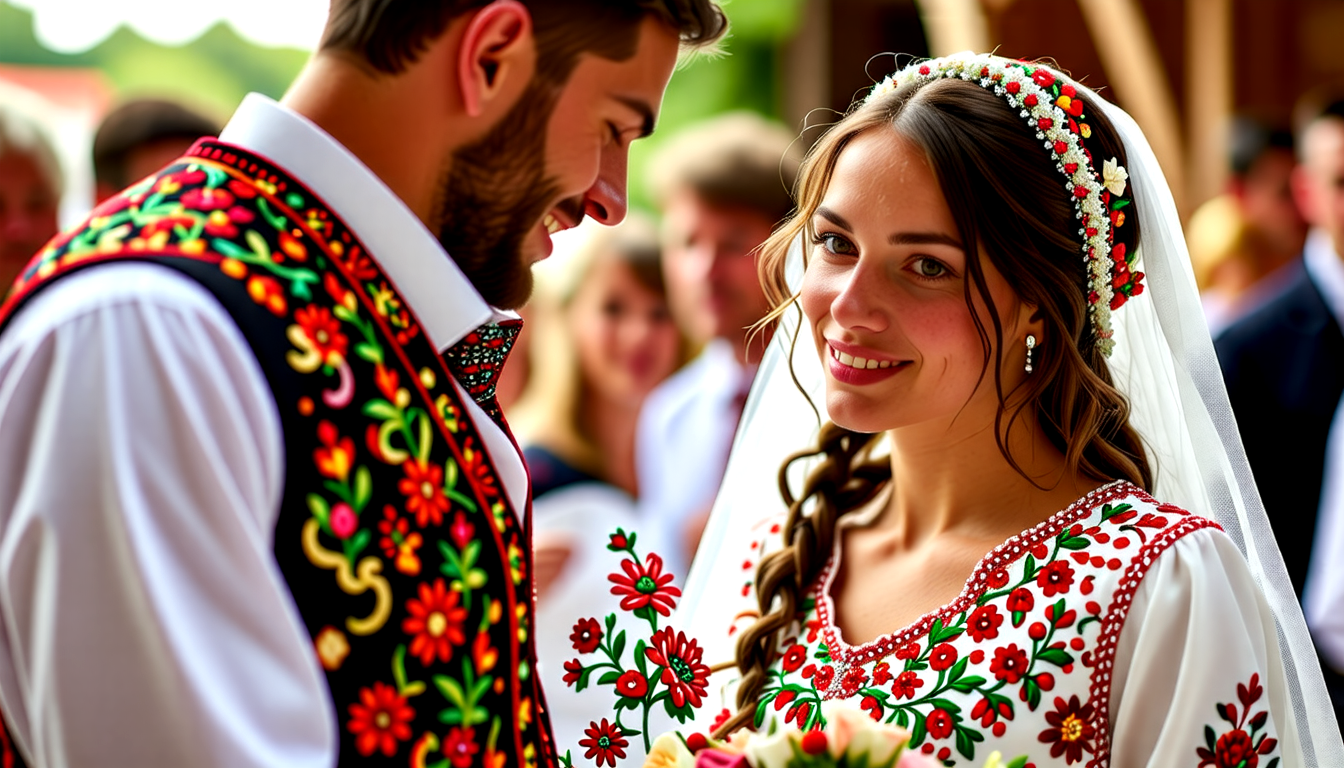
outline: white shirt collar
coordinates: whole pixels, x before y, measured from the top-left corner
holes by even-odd
[[[307,118],[263,95],[252,93],[245,98],[219,137],[221,141],[244,148],[274,162],[302,183],[348,225],[395,286],[422,325],[428,339],[441,352],[482,324],[517,315],[494,310],[485,302],[463,272],[424,225],[396,195],[351,152]]]
[[[1309,276],[1323,296],[1326,304],[1340,325],[1344,327],[1344,261],[1336,252],[1330,237],[1324,230],[1312,229],[1305,244],[1303,255],[1304,266]]]

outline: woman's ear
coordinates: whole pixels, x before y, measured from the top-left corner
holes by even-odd
[[[519,0],[496,0],[478,11],[469,19],[464,30],[458,55],[458,83],[467,116],[478,117],[491,111],[506,112],[532,79],[536,66],[536,51],[531,14]]]

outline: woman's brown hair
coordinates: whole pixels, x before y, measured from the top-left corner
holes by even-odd
[[[813,242],[812,218],[829,185],[840,154],[859,134],[892,129],[924,153],[951,211],[967,256],[979,253],[1002,275],[1022,301],[1035,307],[1045,329],[1035,352],[1034,371],[1016,391],[1005,392],[1002,376],[1005,342],[1002,321],[989,292],[981,259],[968,256],[965,299],[985,349],[980,383],[991,373],[999,403],[995,432],[1000,451],[1015,470],[1026,475],[1007,447],[1006,436],[1018,419],[1031,419],[1063,455],[1069,469],[1100,481],[1122,478],[1144,488],[1152,487],[1152,473],[1137,433],[1128,425],[1129,404],[1113,385],[1103,352],[1097,345],[1088,311],[1088,279],[1073,201],[1053,158],[1004,99],[974,83],[952,78],[908,85],[853,110],[819,141],[803,164],[796,191],[798,210],[762,247],[761,278],[776,310],[765,322],[775,321],[798,300],[784,279],[788,247],[798,238]],[[788,509],[783,548],[762,558],[756,581],[761,618],[740,635],[736,659],[742,675],[737,698],[739,711],[719,729],[720,736],[755,722],[758,699],[782,632],[796,619],[802,593],[813,584],[832,551],[838,518],[870,502],[891,478],[889,462],[871,456],[880,435],[857,434],[829,422],[822,427],[816,447],[791,456],[780,470],[780,486]],[[1090,108],[1088,150],[1099,161],[1113,157],[1125,166],[1124,148],[1099,108]],[[797,496],[789,489],[786,476],[792,463],[817,459]],[[1116,230],[1115,241],[1132,250],[1138,246],[1137,217]],[[987,309],[988,325],[975,308],[976,296]]]

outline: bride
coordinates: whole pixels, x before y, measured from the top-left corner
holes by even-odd
[[[716,676],[723,697],[714,726],[720,736],[744,727],[816,727],[824,699],[851,698],[875,719],[908,727],[913,748],[948,766],[983,764],[990,751],[1027,756],[1034,766],[1344,766],[1344,752],[1299,612],[1245,464],[1195,295],[1174,204],[1151,151],[1129,116],[1048,66],[967,54],[911,65],[882,83],[814,147],[799,180],[797,213],[763,247],[762,271],[783,328],[759,376],[716,509],[688,586],[680,622],[705,645],[707,661],[737,661]],[[762,511],[760,488],[776,472],[787,509]],[[794,383],[823,400],[827,418],[819,431]],[[780,464],[779,446],[794,450],[814,444]],[[726,584],[742,602],[719,598]]]

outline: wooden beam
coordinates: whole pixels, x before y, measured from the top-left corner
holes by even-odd
[[[1232,115],[1234,98],[1233,11],[1231,0],[1186,0],[1186,93],[1189,155],[1187,199],[1192,208],[1223,191],[1227,175],[1228,125]]]
[[[968,50],[979,53],[987,52],[990,46],[987,18],[979,0],[916,0],[932,54],[936,57]]]
[[[1167,79],[1155,41],[1137,0],[1079,0],[1079,4],[1107,76],[1119,103],[1135,120],[1143,130],[1156,155],[1180,210],[1186,212],[1186,177],[1179,117],[1171,87]]]

